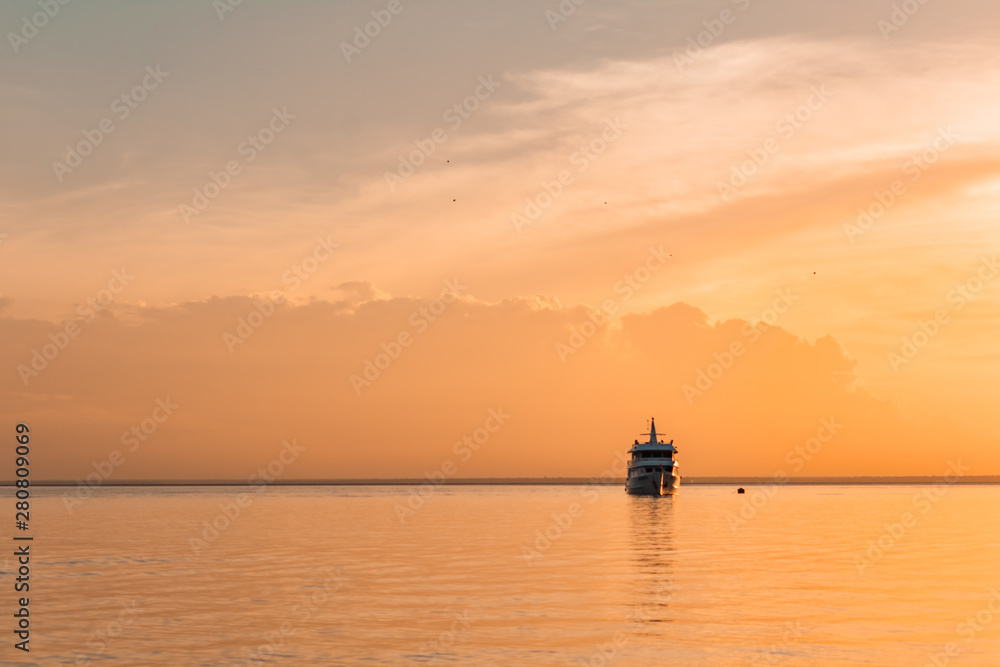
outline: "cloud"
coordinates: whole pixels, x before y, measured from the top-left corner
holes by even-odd
[[[277,442],[294,437],[307,444],[308,477],[418,477],[453,456],[452,445],[484,422],[488,409],[501,407],[513,417],[461,471],[462,476],[581,476],[599,473],[623,450],[651,414],[680,447],[686,475],[767,474],[788,466],[784,455],[815,432],[822,418],[833,418],[844,424],[843,435],[802,475],[936,473],[940,467],[940,429],[922,430],[919,422],[857,388],[857,365],[831,336],[808,342],[779,327],[753,329],[742,319],[711,323],[700,309],[683,303],[623,317],[619,326],[601,325],[563,363],[556,349],[591,319],[585,306],[561,307],[551,299],[536,297],[487,303],[466,297],[449,303],[403,298],[369,300],[348,311],[328,301],[276,306],[270,316],[253,317],[260,303],[241,296],[140,310],[136,318],[109,315],[81,325],[81,331],[26,388],[15,371],[65,325],[0,317],[4,345],[3,419],[32,422],[49,454],[38,462],[38,478],[74,479],[121,446],[121,435],[150,415],[159,397],[181,407],[119,471],[122,478],[242,478],[272,456]],[[952,438],[948,454],[985,457],[974,438]],[[229,353],[223,334],[239,334],[241,320],[253,331]],[[744,353],[728,359],[734,341],[743,343]],[[702,387],[691,401],[685,385]],[[370,384],[358,385],[351,378],[370,378]],[[700,373],[714,377],[706,387]]]
[[[376,289],[374,285],[369,281],[351,281],[342,283],[330,289],[334,294],[335,299],[341,300],[350,305],[355,305],[369,301],[380,300],[391,298],[391,295]]]

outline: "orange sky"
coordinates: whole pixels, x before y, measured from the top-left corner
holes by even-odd
[[[345,48],[388,2],[354,7],[248,1],[219,16],[211,3],[65,5],[33,34],[21,20],[39,10],[34,2],[7,3],[0,16],[10,35],[0,64],[4,110],[0,177],[0,412],[8,425],[27,420],[37,434],[36,479],[82,478],[119,451],[111,478],[245,478],[294,439],[306,448],[285,477],[421,477],[454,463],[453,477],[586,476],[605,470],[656,414],[660,430],[675,439],[686,475],[938,475],[956,457],[978,474],[1000,474],[1000,437],[994,416],[1000,393],[1000,266],[1000,61],[995,4],[984,0],[924,4],[913,16],[893,16],[893,2],[686,2],[590,4],[555,20],[558,3],[405,3],[364,47]],[[827,419],[844,426],[808,462],[796,454]]]

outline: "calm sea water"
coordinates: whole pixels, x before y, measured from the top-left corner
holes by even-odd
[[[731,487],[688,486],[675,498],[630,498],[619,489],[566,486],[480,486],[437,489],[409,514],[409,487],[274,487],[235,506],[239,488],[105,489],[67,512],[58,489],[37,490],[32,512],[35,528],[31,589],[32,651],[27,661],[8,644],[2,648],[3,664],[230,665],[278,663],[320,665],[924,665],[933,664],[1000,666],[1000,487],[974,486],[940,487],[940,496],[922,496],[922,486],[779,487],[773,495],[736,495]],[[10,627],[14,596],[8,557],[1,604]],[[222,527],[216,537],[205,521]]]

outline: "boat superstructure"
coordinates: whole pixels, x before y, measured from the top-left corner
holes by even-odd
[[[628,474],[626,482],[626,492],[633,495],[649,495],[656,496],[673,494],[678,490],[680,482],[678,464],[675,458],[677,451],[671,439],[669,443],[660,440],[656,432],[655,420],[651,418],[650,432],[641,434],[649,437],[648,442],[640,443],[637,439],[628,452],[632,456],[628,463]]]

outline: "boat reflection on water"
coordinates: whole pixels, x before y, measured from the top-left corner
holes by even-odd
[[[670,606],[674,591],[673,571],[676,554],[674,543],[674,517],[676,497],[634,496],[627,501],[630,527],[630,553],[633,570],[628,590],[632,601],[629,617],[631,629],[638,635],[659,635],[663,630],[650,624],[669,623],[675,621]]]

